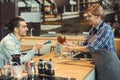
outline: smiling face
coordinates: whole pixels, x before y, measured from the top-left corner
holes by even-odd
[[[87,13],[87,20],[89,25],[98,25],[101,20],[100,16],[93,15],[92,13]]]
[[[15,27],[14,31],[16,35],[21,36],[19,37],[23,37],[26,36],[28,29],[27,25],[25,21],[20,21],[19,23],[19,27]]]
[[[102,6],[98,4],[94,4],[87,9],[85,15],[86,13],[87,22],[88,20],[89,25],[96,26],[103,20],[104,16],[104,11],[102,7],[100,7]]]

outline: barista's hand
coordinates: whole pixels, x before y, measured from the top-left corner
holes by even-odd
[[[68,46],[64,46],[63,52],[71,52],[72,51],[74,47]]]
[[[65,46],[65,50],[70,51],[77,50],[75,51],[85,52],[89,52],[88,48],[86,47],[88,46]]]
[[[66,42],[62,45],[66,46],[75,47],[79,47],[79,45],[74,44]]]
[[[62,44],[65,46],[75,46],[75,45],[71,43],[66,42]]]

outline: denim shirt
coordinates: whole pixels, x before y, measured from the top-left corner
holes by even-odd
[[[104,22],[105,23],[102,22],[96,27],[97,32],[95,32],[97,33],[93,35],[97,37],[94,38],[94,41],[93,39],[91,43],[87,45],[87,47],[89,50],[89,52],[94,52],[101,49],[106,49],[114,53],[117,51],[115,51],[114,42],[114,36],[111,26],[107,24]],[[103,23],[103,24],[100,28],[100,26],[102,23]],[[92,38],[91,36],[89,40]]]
[[[35,52],[33,49],[29,51],[26,55],[22,55],[21,52],[20,46],[20,42],[15,36],[13,33],[9,33],[8,35],[1,40],[0,45],[0,68],[2,68],[7,61],[13,57],[10,55],[16,54],[20,54],[20,56],[21,54],[20,59],[21,64],[23,62],[27,62],[28,61],[34,56]]]

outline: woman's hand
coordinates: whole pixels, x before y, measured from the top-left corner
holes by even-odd
[[[75,47],[69,46],[64,46],[63,51],[64,52],[70,52],[75,49],[73,48]]]
[[[66,46],[76,46],[74,44],[65,42],[63,45]]]
[[[73,51],[74,50],[82,52],[88,52],[89,50],[88,51],[87,46],[64,46],[64,49],[63,50],[67,52]]]
[[[73,48],[79,46],[71,43],[67,43],[67,42],[63,44],[64,46],[64,47],[63,51],[66,52],[71,52],[73,50],[75,49]]]
[[[62,45],[66,46],[77,47],[81,46],[79,45],[74,44],[66,42]]]

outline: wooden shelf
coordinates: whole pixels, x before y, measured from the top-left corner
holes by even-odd
[[[80,4],[91,4],[100,3],[98,1],[96,2],[80,2]]]

